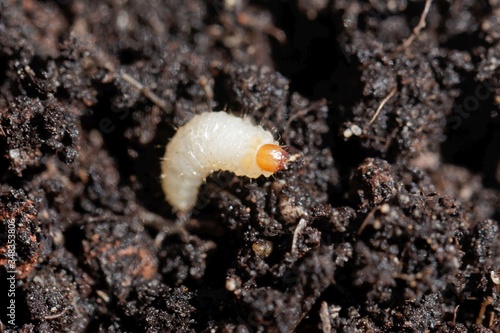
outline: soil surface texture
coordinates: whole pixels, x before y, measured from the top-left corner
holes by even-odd
[[[291,1],[239,0],[106,0],[102,1],[40,0],[0,0],[0,332],[219,332],[224,333],[285,332],[500,332],[500,0],[295,0]],[[160,161],[174,132],[196,114],[226,109],[236,115],[248,115],[274,134],[292,157],[286,169],[268,178],[248,179],[226,171],[213,173],[200,188],[198,203],[189,216],[178,217],[166,201],[160,185]]]

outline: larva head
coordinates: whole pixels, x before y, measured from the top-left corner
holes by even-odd
[[[288,153],[282,148],[278,145],[272,144],[265,144],[260,146],[257,152],[256,157],[256,162],[259,168],[265,171],[273,173],[284,169],[289,157]]]

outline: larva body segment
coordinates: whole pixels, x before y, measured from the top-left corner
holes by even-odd
[[[288,155],[279,147],[279,143],[273,139],[273,135],[259,125],[255,125],[247,118],[242,118],[222,112],[208,112],[196,116],[179,129],[167,146],[162,166],[162,187],[168,201],[176,211],[185,212],[193,208],[196,203],[198,190],[205,178],[214,171],[221,170],[231,171],[237,175],[256,178],[262,175],[267,177],[284,167]],[[263,145],[274,145],[276,149],[265,150],[259,151]],[[269,158],[276,162],[267,168]],[[264,159],[259,155],[265,155],[266,161],[262,163]],[[266,165],[265,171],[259,166]]]

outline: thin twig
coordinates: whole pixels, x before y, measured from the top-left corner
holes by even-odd
[[[487,328],[490,329],[493,327],[493,324],[495,320],[495,314],[492,310],[490,313],[490,316]]]
[[[307,223],[305,219],[303,218],[301,218],[294,232],[293,238],[292,241],[291,253],[294,255],[297,254],[297,247],[298,237],[299,235],[307,225]]]
[[[167,110],[166,102],[153,92],[147,87],[142,84],[127,73],[123,73],[122,76],[123,79],[130,84],[135,87],[145,96],[152,102],[157,105],[163,110]]]
[[[452,322],[454,326],[456,323],[458,308],[459,310],[460,305],[457,305],[454,310],[453,314],[453,318]]]
[[[46,320],[53,320],[61,317],[67,312],[68,308],[67,307],[65,308],[59,313],[52,315],[50,315],[44,316],[45,321]]]
[[[488,296],[483,302],[481,305],[480,310],[476,319],[476,323],[477,325],[481,325],[486,309],[488,305],[492,304],[493,300],[492,297]]]
[[[380,112],[387,102],[393,97],[397,90],[397,87],[394,87],[389,94],[389,95],[384,98],[377,109],[375,113],[371,119],[368,125],[371,125],[373,122],[378,116]]]
[[[321,304],[321,305],[319,313],[322,324],[322,327],[323,333],[331,333],[331,329],[330,314],[329,310],[328,305],[324,300]]]
[[[377,207],[373,207],[366,216],[358,229],[357,234],[358,235],[360,235],[363,231],[366,226],[367,226],[374,214],[379,208],[379,206],[375,206]]]
[[[423,28],[425,28],[426,24],[426,18],[429,12],[431,4],[432,4],[432,0],[426,0],[424,9],[417,25],[413,30],[412,34],[405,40],[402,46],[405,49],[411,45],[414,40],[420,33]]]
[[[185,228],[191,216],[190,212],[186,213],[180,213],[174,225],[166,225],[161,229],[159,231],[155,238],[154,243],[157,248],[160,248],[166,236],[175,234],[179,236],[181,240],[185,243],[189,243],[190,236],[189,232]]]

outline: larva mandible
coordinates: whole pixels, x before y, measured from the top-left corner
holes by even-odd
[[[222,111],[220,112],[207,112],[194,117],[179,129],[168,144],[161,166],[162,173],[161,177],[162,187],[168,202],[177,212],[187,212],[195,206],[199,188],[206,177],[215,171],[221,170],[234,172],[237,176],[246,176],[250,178],[256,178],[262,175],[267,177],[284,168],[289,156],[268,131],[264,130],[262,126],[253,124],[249,118],[241,118]]]

